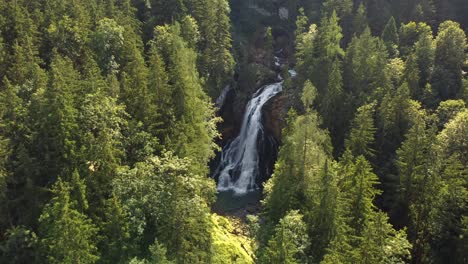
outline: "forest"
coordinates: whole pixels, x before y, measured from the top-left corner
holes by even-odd
[[[131,264],[251,263],[268,264],[318,263],[369,264],[456,264],[468,263],[468,49],[468,0],[0,0],[0,263]],[[251,199],[233,210],[221,202],[228,195],[230,203]]]

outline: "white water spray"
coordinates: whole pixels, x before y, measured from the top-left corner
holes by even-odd
[[[237,195],[242,195],[259,187],[256,184],[256,179],[259,173],[259,158],[257,149],[259,137],[265,137],[262,122],[262,107],[273,97],[282,91],[283,82],[281,81],[263,87],[256,92],[248,103],[243,118],[240,134],[223,149],[219,166],[218,166],[216,175],[219,175],[218,183],[217,187],[218,191],[232,191]]]

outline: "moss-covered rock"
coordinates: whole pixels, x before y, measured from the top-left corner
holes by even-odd
[[[251,240],[236,228],[229,219],[212,213],[211,220],[213,224],[212,237],[213,241],[212,246],[212,263],[219,264],[229,263],[244,264],[254,263],[252,246]]]

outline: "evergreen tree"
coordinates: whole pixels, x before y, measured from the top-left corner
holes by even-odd
[[[308,195],[310,188],[314,188],[318,185],[319,179],[318,174],[324,163],[331,153],[330,140],[326,132],[319,128],[319,120],[316,112],[310,109],[316,95],[316,91],[314,86],[310,82],[306,82],[303,93],[302,100],[307,110],[305,115],[290,118],[288,126],[288,130],[283,137],[284,142],[279,152],[278,160],[275,166],[275,172],[265,185],[265,198],[263,202],[268,222],[275,224],[290,210],[298,209],[310,202]]]
[[[348,138],[345,143],[346,147],[351,153],[355,157],[362,155],[369,159],[373,157],[375,152],[372,147],[374,140],[376,129],[374,125],[374,115],[376,104],[375,102],[368,104],[364,105],[358,108],[353,121],[352,121],[350,133]]]
[[[78,93],[81,88],[80,74],[74,69],[70,59],[64,58],[59,55],[55,55],[51,65],[51,69],[49,73],[49,82],[43,94],[43,99],[39,102],[39,114],[35,124],[37,133],[35,135],[33,144],[35,147],[33,151],[35,157],[40,163],[40,172],[42,176],[49,175],[45,177],[38,178],[36,184],[42,186],[53,183],[56,178],[61,175],[70,175],[76,167],[77,155],[77,139],[78,125],[77,121],[78,113],[75,102]]]
[[[411,258],[410,251],[412,246],[408,241],[406,237],[406,233],[404,230],[396,231],[388,221],[388,217],[384,212],[378,211],[373,213],[363,233],[362,241],[357,251],[357,255],[359,258],[359,263],[407,263]]]
[[[200,44],[200,49],[201,53],[199,70],[202,77],[207,78],[208,91],[210,95],[217,96],[220,90],[232,75],[234,67],[234,60],[231,52],[232,44],[232,40],[230,32],[230,20],[229,16],[230,8],[227,0],[197,0],[193,2],[194,17],[198,21],[202,38]]]
[[[300,78],[301,82],[304,78],[308,78],[308,76],[312,76],[314,71],[315,61],[314,45],[317,34],[317,26],[313,23],[306,32],[298,34],[296,37],[296,55],[295,53],[297,64],[296,66],[298,74],[297,78]]]
[[[321,260],[325,254],[327,249],[337,234],[339,221],[338,195],[339,195],[337,171],[336,164],[327,162],[324,165],[321,174],[320,185],[318,197],[318,205],[310,209],[311,219],[312,224],[309,228],[310,237],[312,241],[322,241],[314,245],[311,249],[313,259],[317,261]]]
[[[70,185],[59,178],[55,184],[52,190],[54,196],[48,204],[44,207],[42,215],[39,219],[40,225],[41,249],[48,263],[95,263],[98,259],[95,237],[98,230],[85,215],[76,209],[77,203],[70,196],[71,189]]]
[[[393,16],[392,16],[385,27],[382,33],[382,39],[385,43],[390,56],[390,57],[394,57],[398,56],[398,48],[399,42],[397,29],[395,20]]]
[[[424,263],[430,259],[430,244],[433,239],[433,228],[434,216],[437,209],[440,197],[440,177],[436,173],[437,169],[434,158],[432,154],[433,150],[432,144],[435,138],[434,133],[431,129],[426,129],[426,124],[423,119],[417,119],[413,126],[408,132],[406,139],[401,148],[397,151],[398,157],[398,166],[400,173],[400,185],[401,201],[404,215],[409,217],[409,227],[408,232],[410,241],[413,243],[413,250],[412,255],[416,263]]]
[[[408,58],[405,64],[404,77],[404,79],[408,86],[410,92],[411,98],[421,101],[423,97],[424,90],[420,86],[420,70],[417,63],[416,56],[412,54],[412,55],[408,56]]]
[[[130,229],[129,224],[130,222],[129,217],[118,197],[114,194],[105,202],[104,216],[101,231],[105,238],[100,242],[99,247],[101,253],[102,251],[102,256],[101,260],[105,263],[125,263],[129,259],[129,255],[135,251],[135,246],[130,243]]]
[[[372,172],[372,168],[367,160],[362,156],[358,156],[348,171],[344,182],[342,191],[345,193],[345,201],[348,206],[348,211],[346,214],[349,220],[349,226],[353,231],[352,233],[356,236],[362,236],[362,235],[375,207],[373,201],[378,193],[380,195],[380,191],[375,188],[379,182],[377,176]]]
[[[260,263],[304,263],[306,260],[305,250],[308,246],[308,239],[306,226],[302,219],[302,215],[297,211],[289,211],[279,222],[275,229],[275,233],[269,242],[264,255],[260,259]]]
[[[317,87],[320,96],[321,95],[325,94],[326,88],[329,82],[329,76],[331,76],[333,62],[338,58],[344,57],[344,50],[339,46],[343,36],[342,34],[342,30],[339,24],[339,19],[335,11],[328,16],[324,16],[319,26],[318,31],[315,48],[316,49],[315,53],[317,57],[315,65],[313,78],[311,79]]]
[[[357,36],[361,35],[368,26],[367,19],[366,9],[362,1],[360,3],[355,13],[352,24],[353,31]]]
[[[358,37],[354,37],[348,46],[344,63],[344,72],[343,76],[345,89],[353,96],[350,98],[355,98],[353,104],[356,108],[366,103],[367,98],[372,96],[379,91],[379,87],[385,90],[388,89],[389,82],[384,70],[387,64],[387,53],[383,42],[377,38],[372,36],[370,31],[368,28]]]
[[[434,65],[435,48],[432,33],[432,31],[425,31],[420,34],[418,41],[415,44],[415,58],[417,65],[418,63],[420,77],[419,86],[423,87],[430,82],[432,76],[432,72]]]
[[[208,98],[202,89],[202,83],[196,69],[196,53],[188,47],[184,40],[180,36],[180,25],[177,23],[171,26],[167,25],[163,27],[161,26],[156,28],[154,43],[158,48],[161,55],[166,59],[165,64],[168,71],[168,80],[172,87],[172,102],[176,122],[173,135],[169,136],[167,147],[173,150],[178,155],[182,157],[190,157],[194,160],[193,169],[198,173],[206,173],[207,169],[206,165],[208,161],[213,155],[214,151],[217,147],[213,141],[218,135],[216,128],[216,124],[219,120],[214,117],[214,109]]]
[[[325,127],[330,131],[332,139],[334,139],[334,146],[338,146],[341,142],[343,138],[342,132],[344,127],[345,120],[342,119],[344,110],[343,84],[341,70],[341,62],[336,58],[332,65],[327,87],[320,105],[320,113],[323,118]]]

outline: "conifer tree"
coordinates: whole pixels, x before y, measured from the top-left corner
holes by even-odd
[[[308,246],[308,239],[306,226],[302,219],[302,215],[297,211],[289,211],[279,222],[275,229],[275,233],[269,242],[264,255],[260,259],[260,263],[273,263],[277,264],[284,263],[304,263],[306,260],[305,250]]]
[[[420,86],[420,70],[418,66],[416,56],[412,53],[408,58],[405,64],[404,75],[404,79],[408,86],[410,92],[411,98],[415,99],[416,100],[421,100],[423,97],[423,90]]]
[[[387,47],[390,57],[394,57],[398,56],[398,49],[399,41],[397,29],[395,20],[393,16],[392,16],[389,20],[382,33],[382,39],[385,43]]]
[[[406,233],[404,230],[396,231],[388,221],[388,217],[385,212],[377,211],[372,213],[372,215],[363,233],[361,243],[357,251],[357,255],[359,259],[359,263],[407,263],[411,258],[410,251],[412,246],[408,241],[406,237]]]
[[[376,175],[372,172],[372,168],[367,160],[362,156],[358,156],[347,175],[342,190],[345,194],[346,203],[349,207],[347,215],[349,222],[349,227],[352,229],[355,236],[361,236],[368,222],[375,207],[373,203],[374,198],[381,192],[375,188],[378,183],[379,183]]]
[[[351,125],[351,130],[348,138],[345,143],[346,148],[350,151],[353,156],[356,157],[362,155],[368,159],[373,157],[375,152],[372,148],[374,141],[376,129],[374,125],[374,115],[376,104],[375,102],[368,104],[364,105],[358,108],[353,121]]]
[[[165,64],[168,74],[168,80],[171,84],[172,96],[172,102],[176,123],[174,127],[174,133],[169,137],[167,146],[174,150],[176,154],[182,157],[191,157],[194,162],[193,169],[198,173],[206,173],[207,169],[206,165],[208,161],[213,155],[214,151],[217,147],[213,141],[218,135],[216,128],[216,124],[219,120],[214,117],[214,109],[207,96],[202,89],[202,83],[196,69],[196,52],[190,49],[180,35],[180,25],[177,23],[173,25],[160,26],[156,28],[154,43],[158,48],[161,55],[166,59]]]
[[[311,216],[310,222],[312,223],[309,227],[309,235],[312,241],[322,241],[316,244],[311,248],[313,259],[317,261],[321,260],[325,254],[327,249],[337,234],[338,230],[339,218],[338,198],[339,192],[338,185],[337,168],[335,163],[326,161],[320,175],[320,185],[317,200],[317,206],[310,208]]]
[[[78,92],[81,88],[80,75],[73,67],[71,60],[56,54],[51,65],[51,69],[49,73],[49,82],[46,89],[43,94],[43,101],[39,103],[39,115],[35,125],[37,133],[34,139],[35,148],[33,153],[41,165],[41,175],[49,175],[38,180],[37,184],[41,186],[53,183],[56,178],[60,175],[70,175],[76,166],[77,150],[77,139],[78,125],[77,120],[78,112],[76,108],[75,102]]]
[[[76,209],[77,203],[70,196],[70,192],[73,190],[68,183],[63,181],[59,178],[53,187],[52,191],[54,196],[48,204],[44,207],[42,215],[39,219],[40,225],[40,232],[42,251],[47,262],[50,263],[95,263],[98,259],[95,237],[98,230],[85,215]]]
[[[319,25],[315,48],[316,52],[315,53],[317,57],[316,61],[314,74],[312,80],[317,87],[319,94],[324,94],[329,81],[328,79],[331,75],[333,62],[338,58],[344,57],[344,52],[340,45],[340,43],[343,37],[341,28],[339,24],[339,19],[336,12],[334,11],[328,16],[324,16]]]
[[[309,188],[313,188],[319,181],[318,173],[331,153],[330,139],[325,131],[319,128],[319,119],[316,112],[310,108],[316,96],[316,92],[315,88],[309,80],[304,86],[302,101],[307,110],[305,114],[291,119],[288,125],[288,131],[283,137],[284,142],[279,152],[279,156],[275,168],[275,172],[265,185],[265,200],[263,201],[267,218],[270,223],[276,224],[286,213],[289,210],[299,209],[309,202],[307,195]]]
[[[342,107],[346,104],[344,103],[343,90],[343,83],[341,71],[341,64],[339,60],[335,59],[331,67],[330,75],[328,78],[328,84],[322,100],[320,106],[320,112],[324,122],[325,127],[330,131],[332,139],[334,139],[334,146],[338,146],[341,142],[343,138],[343,133],[340,131],[343,131],[344,125],[345,120],[343,119],[345,107]]]
[[[102,253],[102,261],[106,263],[124,263],[129,259],[129,255],[135,252],[135,245],[131,245],[130,234],[130,229],[129,224],[130,222],[128,214],[125,210],[119,198],[113,193],[111,197],[105,202],[104,214],[102,227],[99,229],[105,238],[98,244],[99,248]]]
[[[379,87],[385,90],[388,89],[389,81],[383,69],[386,67],[388,56],[383,42],[378,38],[372,36],[369,28],[366,28],[362,34],[358,37],[353,37],[353,38],[347,48],[346,55],[344,62],[344,73],[343,75],[344,85],[347,91],[356,98],[352,104],[356,108],[366,103],[364,98],[373,97],[376,99],[375,93],[379,91]]]
[[[300,8],[299,8],[297,17],[296,18],[296,26],[295,35],[296,45],[302,42],[302,38],[303,34],[307,32],[307,30],[309,22],[307,17],[304,12],[304,8],[302,7]]]
[[[406,139],[398,151],[398,166],[400,174],[400,185],[401,201],[403,209],[403,215],[409,216],[408,227],[409,240],[413,243],[413,250],[412,252],[414,260],[419,263],[427,261],[430,257],[430,245],[433,239],[433,227],[431,226],[434,221],[434,217],[440,200],[440,185],[441,183],[433,154],[433,142],[435,142],[435,134],[432,128],[427,129],[426,124],[424,119],[418,118],[406,135]]]
[[[356,11],[352,22],[352,26],[354,34],[357,36],[361,35],[368,26],[367,19],[366,9],[362,1],[360,3]]]

